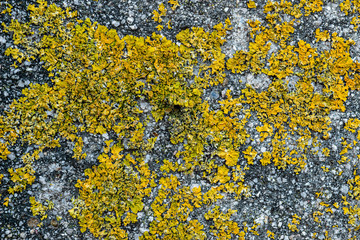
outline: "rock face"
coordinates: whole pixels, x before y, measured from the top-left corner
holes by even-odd
[[[215,0],[113,1],[109,0],[43,1],[36,2],[10,0],[0,6],[0,21],[4,24],[0,39],[0,239],[293,239],[355,239],[359,236],[360,216],[359,208],[360,192],[359,162],[360,120],[359,35],[358,30],[360,4],[353,0],[335,1],[310,0],[286,2],[278,0],[223,1]]]

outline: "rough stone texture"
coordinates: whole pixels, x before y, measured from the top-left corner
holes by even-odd
[[[279,170],[274,167],[264,167],[259,165],[251,169],[246,176],[246,182],[251,188],[251,197],[240,200],[228,198],[219,203],[222,209],[230,208],[239,210],[233,219],[239,223],[246,221],[249,223],[256,222],[268,227],[258,227],[259,234],[264,237],[267,229],[278,233],[276,239],[311,239],[310,234],[317,231],[312,216],[314,209],[318,209],[320,201],[314,196],[320,189],[324,190],[323,198],[331,202],[341,202],[341,195],[346,195],[349,190],[347,179],[351,178],[356,160],[342,167],[343,175],[325,174],[320,168],[323,164],[324,159],[321,154],[310,160],[303,172],[296,176],[291,170]],[[110,139],[108,134],[101,136],[89,136],[84,140],[87,154],[86,160],[78,161],[71,158],[71,146],[62,142],[62,147],[54,151],[45,151],[39,161],[35,162],[37,177],[35,183],[24,192],[11,196],[11,203],[7,209],[0,203],[0,239],[96,239],[89,233],[81,233],[75,220],[71,218],[67,211],[72,208],[71,198],[79,193],[74,186],[77,180],[84,178],[83,171],[96,163],[96,158],[103,147],[96,143],[101,139]],[[260,7],[256,14],[249,14],[245,1],[206,0],[179,1],[181,5],[176,11],[167,13],[172,16],[172,30],[164,29],[163,34],[173,40],[179,31],[195,26],[200,26],[208,30],[217,23],[229,17],[233,24],[233,29],[227,37],[228,42],[222,47],[228,58],[238,50],[247,50],[249,39],[247,20],[264,18]],[[48,1],[78,10],[80,18],[89,18],[111,28],[115,28],[120,35],[150,36],[157,24],[152,21],[152,12],[161,1],[143,0],[120,1],[108,0],[92,1],[88,0]],[[13,45],[10,35],[0,32],[0,114],[4,111],[13,99],[18,99],[21,95],[21,91],[31,83],[52,83],[39,61],[25,62],[16,69],[10,67],[12,59],[3,54],[5,49]],[[324,5],[323,12],[314,14],[297,24],[298,31],[294,37],[295,41],[302,39],[307,41],[311,40],[311,30],[320,27],[338,32],[341,37],[350,37],[357,42],[350,52],[355,60],[360,55],[360,34],[352,31],[347,17],[339,10],[338,4],[329,2]],[[340,137],[344,135],[343,125],[349,117],[360,117],[360,93],[352,91],[349,95],[346,112],[331,112],[330,117],[334,131],[331,132],[330,143],[327,147],[335,152],[341,149]],[[240,79],[245,83],[251,84],[258,92],[267,88],[271,80],[266,76],[248,73],[238,76],[229,74],[226,87],[205,91],[204,99],[217,100],[224,97],[223,89],[231,89],[236,93],[240,88],[234,83]],[[152,166],[156,166],[155,159],[171,159],[178,150],[168,142],[169,134],[165,122],[148,123],[148,134],[155,129],[159,136],[154,151],[145,157],[145,161]],[[36,226],[39,220],[33,217],[30,210],[29,197],[34,195],[41,201],[50,200],[54,202],[55,207],[44,222],[44,226],[40,228]],[[322,223],[329,230],[335,225],[339,225],[332,233],[333,239],[349,239],[347,219],[340,211],[336,211],[332,218],[324,219]],[[148,206],[138,216],[141,220],[139,225],[130,227],[129,235],[130,239],[138,239],[141,234],[147,230],[153,218]],[[9,167],[17,167],[15,161],[26,152],[26,146],[19,145],[14,147],[7,161],[0,161],[0,173],[5,173]],[[26,8],[32,1],[22,1],[8,0],[14,7],[12,17],[21,20],[27,19]],[[303,217],[299,226],[299,232],[289,235],[287,226],[294,212],[301,212]],[[203,180],[177,176],[192,188],[199,186],[208,190],[211,186]],[[261,145],[258,137],[248,143],[261,152],[267,151],[266,142]],[[9,179],[5,176],[0,187],[0,193],[4,193]],[[145,112],[151,111],[151,106],[145,102],[140,102],[141,109]],[[0,15],[0,22],[9,23],[11,18],[7,15]],[[288,85],[294,87],[297,81],[296,77],[290,77]],[[204,218],[194,211],[191,216],[205,222]],[[259,120],[250,119],[249,127],[257,125]],[[319,49],[325,49],[329,46],[319,44]],[[325,234],[320,234],[317,239],[325,239]],[[256,1],[261,7],[265,1]],[[248,239],[261,239],[255,235]],[[56,216],[63,218],[55,223]],[[150,206],[151,198],[145,205]],[[254,129],[253,136],[258,134]],[[358,147],[354,151],[360,151]]]

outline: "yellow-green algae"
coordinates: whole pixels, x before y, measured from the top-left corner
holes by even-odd
[[[30,21],[23,23],[13,20],[9,26],[3,25],[5,31],[13,34],[13,42],[22,48],[8,48],[5,53],[15,58],[14,67],[19,63],[39,58],[49,72],[53,85],[33,84],[22,92],[24,96],[12,103],[9,110],[0,118],[1,158],[5,160],[9,152],[8,147],[18,142],[36,145],[36,149],[22,157],[23,167],[8,170],[13,183],[8,190],[9,194],[22,191],[36,180],[32,164],[44,149],[60,147],[59,140],[64,139],[74,142],[73,157],[77,159],[86,158],[80,133],[103,134],[110,131],[116,133],[117,139],[106,141],[102,154],[98,157],[99,165],[85,171],[86,179],[77,183],[80,193],[69,213],[78,219],[82,232],[88,230],[96,237],[103,239],[127,239],[126,225],[138,222],[137,213],[143,210],[143,198],[150,195],[159,183],[160,187],[151,207],[155,219],[140,239],[205,239],[211,236],[221,239],[244,238],[249,235],[258,235],[256,222],[251,226],[235,222],[230,219],[235,210],[222,211],[214,204],[226,195],[236,199],[250,195],[244,179],[247,170],[254,165],[255,157],[261,155],[260,163],[265,166],[273,165],[280,169],[292,168],[298,175],[305,166],[309,154],[315,154],[313,148],[327,140],[331,131],[329,113],[335,110],[344,111],[349,90],[359,90],[359,63],[350,57],[349,49],[355,42],[338,36],[336,32],[314,30],[314,40],[331,42],[331,50],[319,51],[303,40],[291,44],[295,21],[322,10],[323,2],[319,0],[301,0],[296,4],[286,1],[267,1],[264,7],[267,21],[249,20],[251,40],[248,51],[237,51],[227,62],[221,48],[232,25],[229,19],[215,26],[209,32],[197,27],[178,32],[176,43],[157,33],[145,38],[132,36],[119,37],[116,31],[88,19],[81,20],[74,11],[39,0],[36,5],[29,5]],[[157,121],[162,120],[166,114],[171,125],[171,144],[182,146],[183,150],[176,153],[176,161],[162,160],[161,175],[152,171],[144,160],[145,154],[153,149],[157,137],[145,139],[146,117],[151,117]],[[271,78],[271,83],[265,91],[259,92],[249,85],[243,88],[240,97],[234,97],[228,90],[219,110],[211,110],[209,102],[202,98],[204,89],[226,82],[225,68],[234,73],[265,74]],[[332,203],[335,208],[341,207],[344,214],[349,216],[349,232],[357,232],[360,226],[359,208],[352,199],[359,199],[359,175],[354,171],[354,178],[348,181],[351,190],[341,203]],[[259,154],[250,146],[244,147],[251,137],[247,130],[247,120],[255,115],[263,125],[255,126],[263,141],[270,139],[268,151]],[[208,191],[181,185],[175,173],[192,174],[195,170],[200,171],[202,177],[213,185]],[[188,216],[194,209],[213,204],[213,208],[203,216],[212,221],[211,232],[205,232],[202,224],[197,219],[189,220]],[[153,11],[154,21],[161,23],[166,16],[166,7],[176,8],[178,1],[169,1]],[[342,12],[355,14],[358,2],[346,0],[339,5]],[[323,202],[323,209],[313,212],[314,222],[320,223],[319,216],[331,213],[330,204]],[[288,225],[289,231],[297,231],[302,217],[294,214]],[[138,100],[150,102],[152,109],[151,116],[140,111]],[[359,119],[350,119],[344,128],[354,133],[360,126]],[[288,79],[291,75],[299,78],[294,91],[288,88]],[[249,10],[258,8],[254,1],[248,1]],[[278,45],[279,49],[269,55],[271,45]],[[204,155],[206,146],[211,146],[210,157]],[[267,230],[268,238],[276,238],[277,234]],[[313,84],[322,84],[322,91],[316,91]],[[283,21],[282,15],[287,15],[290,21]],[[346,160],[347,149],[340,154]],[[289,142],[296,146],[292,150],[288,146]],[[352,146],[346,141],[344,150]],[[4,205],[8,204],[9,198],[4,198]],[[328,156],[329,149],[322,151]],[[46,207],[38,208],[43,213]],[[11,13],[11,8],[3,13]]]

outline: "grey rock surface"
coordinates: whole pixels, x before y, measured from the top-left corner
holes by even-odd
[[[360,236],[360,231],[349,233],[348,217],[343,214],[343,210],[334,206],[325,207],[320,203],[325,202],[333,204],[343,202],[342,196],[347,196],[349,189],[347,181],[353,177],[354,170],[360,166],[356,157],[359,152],[359,147],[353,148],[351,153],[353,157],[349,163],[337,166],[338,156],[342,148],[342,137],[352,138],[344,129],[345,122],[350,118],[360,118],[360,91],[350,91],[345,112],[334,111],[329,114],[332,129],[329,141],[322,141],[323,145],[330,149],[333,159],[330,163],[322,154],[320,148],[312,150],[320,152],[309,159],[306,167],[299,175],[290,170],[280,170],[273,166],[263,167],[256,158],[257,164],[246,173],[245,181],[250,187],[251,196],[239,200],[227,197],[217,203],[222,210],[236,209],[237,213],[231,218],[240,225],[244,222],[248,222],[250,229],[255,223],[260,224],[257,230],[259,235],[249,234],[246,239],[266,239],[268,230],[276,233],[275,239],[310,239],[314,232],[318,233],[317,239],[326,239],[325,230],[329,232],[332,238],[342,240]],[[11,202],[7,208],[0,203],[0,239],[97,239],[88,232],[81,233],[76,220],[71,217],[68,212],[73,206],[71,199],[79,194],[75,185],[78,179],[85,179],[84,170],[97,163],[96,159],[103,147],[100,143],[113,137],[107,133],[100,136],[84,136],[86,159],[78,161],[72,158],[72,145],[66,142],[61,143],[62,147],[55,150],[45,150],[41,158],[34,163],[37,178],[34,184],[21,193],[10,196]],[[247,21],[251,19],[264,19],[265,16],[260,6],[264,6],[265,0],[256,1],[259,7],[250,12],[246,5],[248,1],[202,0],[183,0],[176,11],[169,10],[168,14],[171,18],[172,29],[164,28],[162,34],[174,41],[176,34],[182,30],[196,26],[209,30],[218,23],[229,17],[233,24],[233,29],[227,37],[227,41],[222,48],[228,59],[238,50],[248,50],[250,38]],[[63,1],[51,1],[62,7],[70,7],[77,10],[81,19],[89,18],[117,31],[119,35],[151,36],[157,24],[152,21],[152,13],[162,1],[142,0],[117,1],[113,0],[65,0]],[[0,114],[7,110],[13,100],[22,97],[22,90],[28,87],[30,83],[52,84],[47,72],[41,65],[40,61],[25,62],[16,69],[10,66],[14,61],[9,57],[4,55],[5,50],[14,45],[11,36],[1,31],[0,39]],[[360,36],[358,32],[353,31],[349,23],[351,19],[339,10],[339,1],[324,1],[323,11],[311,15],[296,25],[297,30],[294,36],[294,41],[303,40],[315,44],[312,31],[317,28],[327,29],[345,38],[353,38],[356,42],[351,51],[351,57],[355,60],[360,54]],[[204,98],[214,102],[225,98],[226,88],[237,94],[241,93],[238,80],[242,80],[242,84],[250,84],[259,92],[264,91],[272,81],[267,75],[248,73],[238,75],[228,73],[226,86],[205,90]],[[174,155],[179,149],[170,143],[167,123],[163,121],[150,121],[146,130],[148,137],[155,129],[158,137],[154,150],[146,156],[145,162],[157,167],[156,159],[175,159]],[[154,218],[149,208],[156,194],[152,193],[151,197],[145,201],[145,211],[138,214],[139,224],[128,226],[129,239],[139,239],[142,234],[149,230],[149,224]],[[39,220],[31,215],[29,196],[35,196],[40,202],[52,201],[55,206],[41,227],[37,226]],[[14,6],[12,16],[0,14],[0,21],[8,25],[12,19],[26,20],[27,16],[27,6],[34,1],[7,0],[6,2]],[[7,173],[7,169],[19,167],[16,161],[27,151],[27,147],[17,143],[12,149],[7,161],[0,161],[0,173]],[[258,152],[264,153],[269,150],[268,139],[261,143],[259,133],[254,129],[261,122],[253,116],[248,123],[250,134],[255,138],[245,146],[251,145]],[[200,186],[204,189],[210,189],[210,184],[201,179],[178,175],[183,184],[192,188]],[[294,213],[300,213],[302,217],[298,232],[290,232],[288,226]],[[203,216],[205,212],[194,212],[189,216],[207,226],[205,230],[210,231],[209,225]],[[0,186],[0,194],[6,194],[6,184],[10,183],[9,177],[5,175]],[[314,222],[314,212],[319,211],[325,212],[325,208],[330,208],[333,214],[329,210],[320,217],[320,224]],[[152,111],[151,105],[139,99],[140,109],[145,112]],[[289,89],[294,88],[298,80],[296,76],[288,78]],[[327,45],[318,43],[318,49],[328,49]],[[333,170],[327,172],[323,171],[322,166]],[[318,192],[322,192],[321,197],[316,197]],[[218,108],[215,103],[211,107]],[[130,150],[127,143],[123,143]]]

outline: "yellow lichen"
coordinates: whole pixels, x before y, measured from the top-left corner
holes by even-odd
[[[203,216],[212,223],[209,233],[198,219],[193,219],[191,214],[195,209],[207,207],[225,199],[247,197],[250,192],[244,178],[248,170],[258,166],[257,157],[263,167],[291,168],[299,175],[311,156],[321,153],[328,158],[331,150],[320,145],[329,138],[331,130],[329,112],[344,111],[349,91],[360,89],[359,63],[350,56],[350,48],[355,42],[316,28],[313,40],[330,42],[330,50],[318,50],[309,42],[302,40],[294,41],[295,25],[299,18],[322,11],[323,0],[279,1],[266,1],[263,20],[248,20],[250,40],[248,50],[238,51],[228,60],[222,50],[227,32],[232,30],[230,20],[217,24],[209,32],[199,27],[183,30],[176,35],[177,43],[155,33],[147,37],[126,36],[120,39],[116,31],[88,19],[79,19],[75,11],[39,0],[37,5],[28,5],[30,16],[27,22],[11,21],[8,26],[3,22],[4,32],[12,33],[15,47],[9,48],[4,53],[14,59],[14,68],[26,61],[41,60],[53,84],[33,84],[23,90],[23,96],[13,102],[0,119],[0,158],[6,159],[15,143],[20,142],[37,147],[21,157],[23,167],[8,170],[12,182],[7,190],[11,194],[23,190],[35,181],[34,163],[45,149],[60,147],[60,141],[73,142],[73,159],[83,159],[88,157],[84,149],[83,134],[102,135],[111,132],[117,136],[102,143],[104,147],[98,158],[99,164],[85,171],[86,180],[78,180],[79,197],[73,199],[74,208],[69,213],[78,220],[82,232],[89,230],[95,237],[107,239],[127,239],[126,227],[139,221],[137,214],[144,210],[144,198],[154,194],[151,210],[154,216],[148,230],[139,239],[206,239],[210,237],[229,239],[236,237],[243,240],[247,234],[259,235],[260,224],[254,222],[251,228],[245,224],[242,232],[237,222],[230,220],[235,210],[221,211],[215,205]],[[345,198],[341,204],[321,202],[312,215],[316,223],[321,224],[321,216],[325,217],[341,209],[349,218],[349,223],[356,232],[359,227],[359,208],[353,201],[359,199],[359,176],[354,172],[354,178],[348,180],[350,201]],[[168,122],[171,143],[178,149],[172,158],[152,160],[160,166],[152,170],[143,158],[156,146],[158,133],[146,138],[147,119]],[[235,74],[267,75],[271,83],[261,91],[248,84],[238,92],[227,90],[225,68]],[[153,14],[159,33],[171,28],[167,6],[174,10],[179,6],[178,0],[171,0],[160,4]],[[352,161],[357,140],[342,140],[343,147],[338,154],[338,164]],[[203,92],[215,86],[226,89],[224,99],[217,101],[219,107],[214,109],[211,102],[204,99]],[[179,175],[196,174],[213,186],[207,189],[201,186],[189,187],[182,183]],[[339,7],[346,15],[358,12],[358,1],[344,0]],[[360,139],[359,120],[352,118],[345,123],[345,129]],[[44,218],[46,207],[31,198],[32,210]],[[299,231],[300,217],[294,214],[288,225],[289,231]],[[327,175],[334,170],[341,175],[342,169],[324,162],[322,169]],[[248,121],[252,116],[261,122],[254,126],[256,139],[249,130]],[[150,104],[151,112],[143,112],[138,104],[141,100]],[[247,2],[248,9],[261,6],[251,0]],[[273,239],[276,234],[267,229],[266,236]],[[351,22],[357,29],[358,19],[354,16]],[[2,203],[7,206],[10,201],[7,196]],[[267,150],[258,153],[258,145]],[[11,6],[2,13],[10,13]],[[35,42],[34,36],[41,40]],[[323,194],[318,192],[317,199]]]

